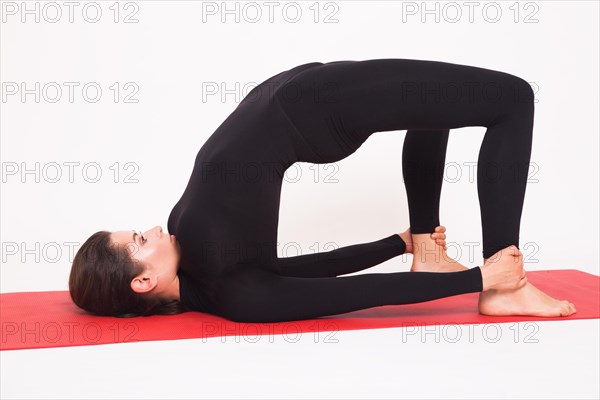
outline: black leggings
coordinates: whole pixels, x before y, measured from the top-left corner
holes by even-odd
[[[483,232],[483,257],[487,258],[511,244],[519,245],[519,228],[531,150],[534,106],[532,89],[526,81],[510,74],[481,68],[441,62],[400,59],[376,59],[376,60],[312,63],[290,76],[282,73],[285,83],[274,94],[274,103],[301,140],[295,150],[299,161],[326,163],[341,160],[356,151],[373,132],[407,130],[403,153],[403,171],[408,198],[412,233],[431,233],[439,223],[439,206],[446,150],[450,129],[471,126],[482,126],[487,128],[478,158],[477,181]],[[234,268],[226,271],[215,290],[215,312],[237,321],[280,321],[302,319],[342,313],[381,305],[414,303],[465,293],[481,291],[483,283],[480,268],[448,273],[418,272],[377,273],[338,276],[366,269],[405,252],[405,244],[397,234],[377,241],[345,247],[329,252],[277,259],[272,268]]]
[[[355,151],[372,133],[382,131],[407,130],[403,150],[403,173],[407,195],[412,233],[431,233],[439,223],[439,204],[443,178],[446,150],[450,129],[472,126],[487,127],[480,150],[477,165],[477,185],[481,215],[484,258],[488,258],[498,251],[511,245],[519,246],[519,231],[531,153],[534,112],[534,95],[530,85],[524,80],[511,74],[475,67],[441,62],[399,59],[377,59],[361,61],[342,61],[324,64],[307,70],[285,84],[280,93],[279,99],[291,121],[311,146],[316,157],[306,157],[315,162],[332,162],[343,158]]]

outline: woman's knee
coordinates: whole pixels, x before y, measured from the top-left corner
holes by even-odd
[[[530,84],[524,79],[518,76],[506,73],[504,73],[502,78],[499,83],[499,91],[501,98],[501,103],[512,111],[518,110],[519,112],[533,113],[534,107],[534,92]]]

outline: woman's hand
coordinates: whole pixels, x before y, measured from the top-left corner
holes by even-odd
[[[445,233],[446,229],[444,226],[437,226],[435,229],[434,233],[431,234],[431,238],[440,246],[442,246],[446,251],[447,249],[446,243],[445,241],[446,237]]]

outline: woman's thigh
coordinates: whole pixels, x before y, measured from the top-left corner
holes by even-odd
[[[514,104],[528,100],[530,87],[523,79],[507,73],[471,66],[435,61],[403,59],[375,59],[360,61],[338,61],[316,66],[302,72],[289,81],[278,90],[276,97],[289,119],[312,148],[327,162],[337,161],[353,153],[374,132],[399,130],[450,129],[468,126],[490,126]]]

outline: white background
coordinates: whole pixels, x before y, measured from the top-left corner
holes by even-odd
[[[66,290],[72,256],[69,243],[80,244],[96,230],[145,230],[160,224],[166,231],[167,217],[187,184],[196,152],[251,88],[271,76],[305,62],[387,58],[427,59],[476,66],[512,73],[530,82],[536,91],[532,168],[521,221],[520,242],[527,270],[576,269],[598,275],[598,108],[598,2],[592,1],[477,2],[471,17],[466,3],[427,2],[426,8],[440,12],[424,15],[424,3],[392,1],[276,2],[271,23],[266,2],[226,2],[232,14],[223,15],[222,2],[165,1],[97,2],[103,14],[97,23],[86,22],[81,9],[90,2],[79,2],[69,23],[68,7],[57,1],[62,17],[52,24],[56,9],[32,0],[26,7],[41,10],[39,23],[32,14],[22,23],[23,2],[2,2],[0,79],[3,85],[0,118],[2,168],[1,217],[2,262],[0,292]],[[317,375],[310,363],[284,370],[292,355],[285,345],[271,344],[274,358],[263,358],[256,344],[247,358],[235,361],[235,365],[203,363],[205,356],[186,352],[185,342],[121,345],[2,353],[2,397],[35,396],[82,397],[93,396],[287,396],[470,397],[567,397],[598,397],[598,323],[592,320],[542,324],[544,334],[559,345],[531,349],[478,345],[447,347],[429,354],[425,365],[420,351],[394,347],[393,330],[342,332],[335,351],[355,353],[355,363],[374,363],[357,372],[350,363],[311,344],[301,351],[332,369]],[[279,245],[297,241],[305,253],[327,250],[328,241],[340,246],[372,241],[406,229],[409,219],[400,161],[405,131],[375,133],[354,154],[330,168],[298,162],[303,175],[299,182],[284,181],[281,199]],[[476,162],[484,127],[456,129],[450,133],[440,214],[450,247],[449,254],[469,267],[481,264],[481,224],[475,177],[464,164]],[[33,90],[37,81],[41,87],[54,82],[64,90],[55,104],[51,87],[36,103],[34,95],[9,95],[5,89],[14,84]],[[84,359],[96,360],[89,368],[106,371],[113,386],[103,387],[99,378],[74,379]],[[411,257],[403,255],[367,271],[384,272],[409,270]],[[84,99],[80,88],[91,81],[102,87],[102,97],[95,103]],[[82,174],[82,165],[97,162],[103,174],[99,182],[90,184]],[[166,367],[175,369],[163,380],[141,381],[136,390],[122,391],[134,379],[142,380]],[[243,364],[253,378],[238,385],[225,378]],[[30,370],[45,384],[24,390],[19,381]],[[194,365],[200,374],[214,374],[213,384],[203,381],[204,390],[194,390]],[[11,166],[34,168],[40,162],[40,176],[6,173]],[[125,183],[128,162],[135,163],[137,183]],[[127,83],[137,86],[136,103],[125,103],[123,96],[132,92]],[[205,86],[223,85],[230,93],[206,94]],[[114,368],[121,354],[133,370]],[[221,355],[216,347],[214,360],[238,353],[230,347]],[[62,179],[51,184],[56,172],[51,163],[61,165]],[[70,183],[66,163],[79,163]],[[64,82],[76,82],[73,103]],[[497,382],[481,367],[494,358],[491,370]],[[377,361],[359,349],[383,353]],[[397,383],[389,376],[392,367],[399,369]],[[137,23],[123,23],[124,18],[133,12]],[[292,23],[297,8],[303,12],[298,22]],[[504,372],[514,379],[507,383],[499,378]],[[122,97],[113,99],[115,81]],[[57,357],[64,361],[60,370],[54,370]],[[332,171],[337,182],[327,182],[326,175]],[[578,340],[580,351],[566,350]],[[88,8],[86,18],[95,18],[94,8]],[[121,172],[114,183],[114,162]],[[476,242],[470,254],[466,242]],[[277,386],[297,379],[296,385]],[[503,13],[494,24],[497,8]],[[263,15],[253,24],[258,9]],[[115,24],[115,6],[120,12]]]

